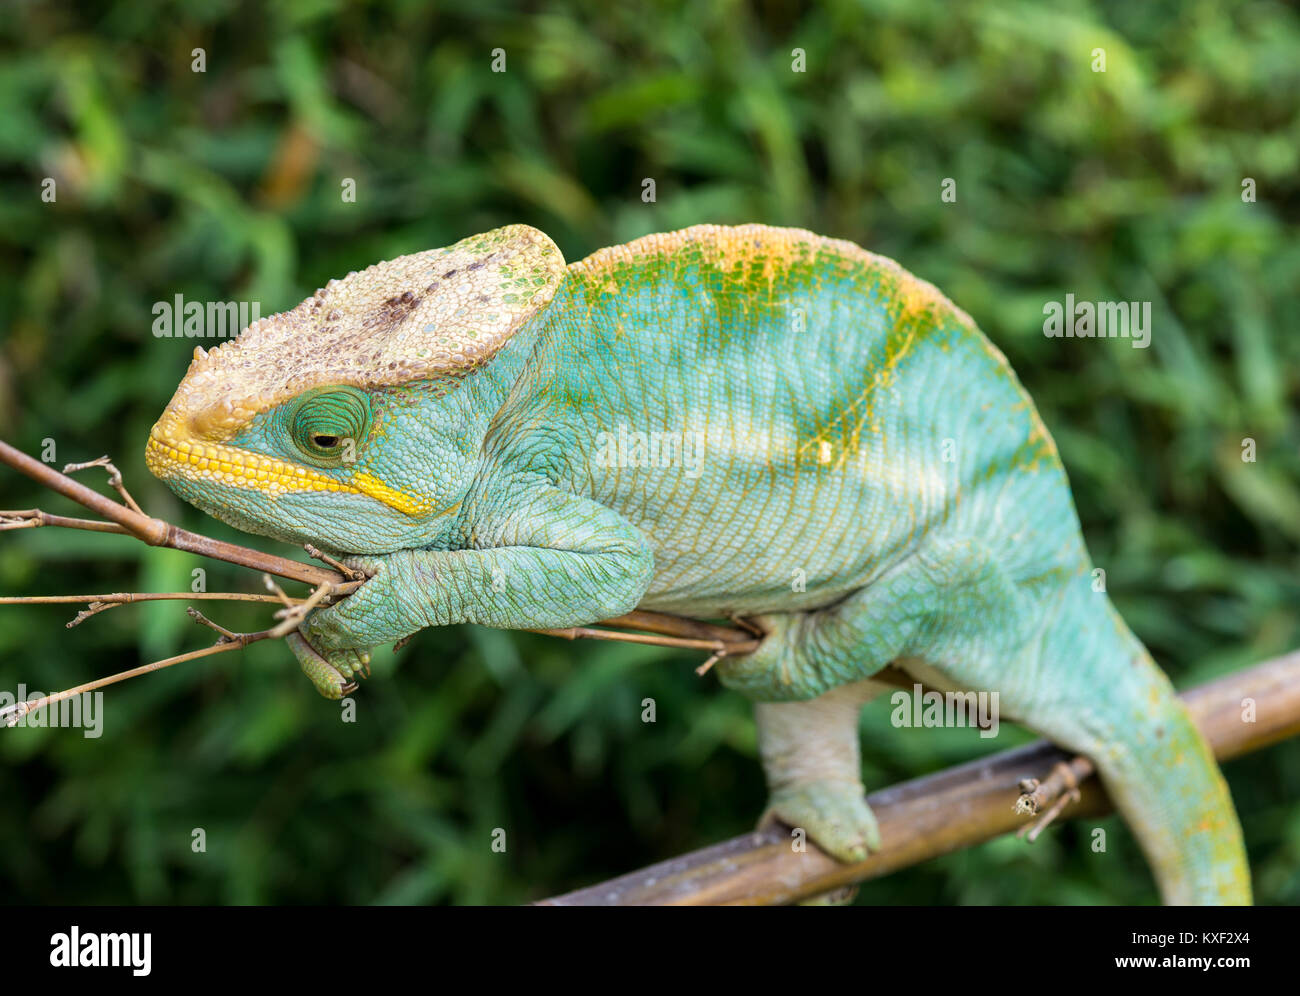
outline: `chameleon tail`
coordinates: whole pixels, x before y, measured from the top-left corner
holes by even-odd
[[[1250,879],[1239,823],[1226,785],[1209,748],[1171,688],[1151,705],[1146,724],[1136,727],[1116,751],[1096,757],[1099,773],[1110,795],[1145,851],[1166,905],[1250,905]]]
[[[1091,758],[1111,798],[1142,847],[1166,905],[1250,905],[1250,877],[1239,823],[1227,786],[1210,749],[1161,669],[1109,605],[1106,619],[1100,621],[1089,642],[1097,649],[1093,667],[1079,667],[1072,676],[1091,685],[1088,694],[1071,696],[1069,729],[1042,731]],[[1102,708],[1082,706],[1102,694]]]

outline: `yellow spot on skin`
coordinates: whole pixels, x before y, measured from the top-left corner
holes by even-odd
[[[415,516],[427,514],[430,510],[428,502],[392,488],[379,479],[366,472],[358,472],[352,478],[350,483],[354,489],[408,515]]]

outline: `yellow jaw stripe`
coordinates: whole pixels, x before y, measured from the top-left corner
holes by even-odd
[[[367,472],[356,472],[346,484],[311,469],[297,464],[270,459],[247,451],[217,443],[194,443],[183,440],[174,442],[152,434],[146,449],[146,464],[151,473],[160,478],[181,477],[191,480],[206,480],[229,486],[254,489],[276,499],[287,493],[322,491],[364,494],[407,515],[417,516],[426,514],[431,510],[427,502],[392,488]]]
[[[355,489],[384,504],[413,517],[426,515],[432,510],[428,502],[392,488],[379,479],[366,472],[356,472],[349,482]]]

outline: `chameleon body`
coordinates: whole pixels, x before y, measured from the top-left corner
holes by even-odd
[[[236,340],[196,357],[148,442],[149,468],[199,508],[252,532],[325,547],[372,576],[352,596],[310,615],[289,642],[321,692],[338,698],[374,648],[426,627],[469,622],[516,629],[584,625],[641,607],[705,618],[748,616],[766,635],[757,651],[719,664],[721,682],[753,698],[771,799],[766,816],[801,828],[837,859],[859,860],[880,842],[859,776],[858,707],[886,687],[870,679],[892,661],[937,690],[997,691],[1003,713],[1093,761],[1171,903],[1249,903],[1249,879],[1237,817],[1211,753],[1150,656],[1095,585],[1065,474],[1053,441],[1002,354],[937,290],[883,257],[800,229],[701,226],[605,249],[569,267],[544,233],[517,225],[377,265],[330,284],[292,311],[256,322]]]

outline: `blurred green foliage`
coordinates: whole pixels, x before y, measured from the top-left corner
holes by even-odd
[[[118,1],[90,20],[63,4],[14,3],[0,22],[0,435],[33,454],[53,439],[59,464],[111,453],[151,512],[226,539],[240,537],[179,503],[143,469],[145,435],[184,371],[193,342],[151,336],[154,301],[258,299],[264,314],[290,307],[333,276],[511,221],[544,228],[572,260],[609,243],[701,222],[790,224],[857,241],[936,283],[971,313],[1017,368],[1061,446],[1092,551],[1121,610],[1179,684],[1194,683],[1300,646],[1300,334],[1300,110],[1300,17],[1273,2],[824,3],[505,4],[489,0],[419,3]],[[380,653],[351,726],[314,693],[282,646],[265,644],[109,689],[103,737],[32,728],[0,736],[0,895],[13,902],[515,903],[601,879],[749,829],[765,801],[747,703],[690,673],[695,656],[462,627],[422,634],[400,654]],[[1086,827],[1062,826],[1031,847],[1005,839],[864,886],[860,903],[1151,902],[1155,892],[1130,836],[1113,818],[1107,854],[1091,854]],[[208,643],[175,604],[120,607],[68,632],[66,607],[0,608],[0,687],[51,690]],[[193,567],[207,568],[209,590],[256,590],[253,574],[108,536],[47,530],[6,534],[0,544],[0,594],[189,589]],[[1300,901],[1300,743],[1290,742],[1228,765],[1262,902]],[[892,730],[881,702],[864,715],[866,782],[875,788],[1025,740],[1007,725],[994,743],[962,730]],[[1153,301],[1153,346],[1044,338],[1042,306],[1071,292],[1080,298]],[[68,511],[69,505],[2,471],[0,505]],[[209,612],[231,628],[260,629],[266,613],[224,605]],[[507,829],[507,854],[489,849],[494,827]],[[957,180],[957,203],[940,202],[944,177]],[[657,723],[640,722],[644,698],[657,700]],[[645,177],[657,180],[657,203],[640,200]],[[41,201],[43,178],[57,180],[57,202]],[[791,72],[793,48],[806,50],[806,73]],[[191,851],[192,829],[206,830],[207,852]],[[507,72],[490,71],[494,48],[506,51]],[[1245,177],[1256,181],[1258,202],[1241,200]],[[339,197],[347,177],[357,181],[355,204]],[[1093,49],[1106,50],[1106,73],[1092,71]],[[206,50],[206,72],[192,72],[193,49]],[[1257,462],[1242,462],[1243,439],[1255,440]]]

